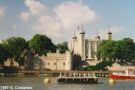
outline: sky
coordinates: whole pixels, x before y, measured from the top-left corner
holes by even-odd
[[[0,40],[6,39],[10,37],[17,36],[19,36],[25,38],[26,40],[30,40],[36,33],[46,35],[51,38],[54,43],[59,43],[65,41],[70,41],[75,31],[75,35],[76,34],[81,31],[83,24],[83,29],[86,33],[86,37],[89,38],[94,38],[96,35],[96,31],[100,35],[102,39],[105,39],[108,31],[107,28],[109,24],[109,29],[113,34],[113,39],[117,40],[120,39],[127,37],[131,37],[131,38],[135,39],[135,0],[0,0]],[[78,27],[79,25],[79,29],[78,31]]]

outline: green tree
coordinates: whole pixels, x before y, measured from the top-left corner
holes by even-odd
[[[103,40],[100,45],[97,52],[97,56],[101,58],[101,57],[105,60],[109,60],[107,59],[112,60],[112,59],[115,60],[116,58],[116,54],[115,56],[116,52],[116,41],[110,40]]]
[[[102,57],[103,60],[112,60],[116,61],[116,59],[118,63],[122,65],[128,65],[135,64],[135,42],[134,44],[133,39],[129,38],[125,38],[122,40],[115,41],[109,40],[110,41],[106,40],[101,42],[103,43],[101,43],[99,48],[97,52],[98,57]]]
[[[24,50],[27,49],[27,44],[24,38],[18,37],[12,37],[8,39],[3,42],[4,46],[8,52],[8,58],[10,58],[13,62],[13,59],[19,63],[19,65],[23,65],[24,63],[24,59],[23,55],[22,55]]]
[[[117,49],[116,56],[119,61],[118,62],[118,63],[124,65],[135,64],[135,42],[134,44],[133,39],[129,38],[125,38],[122,40],[117,41],[117,47],[116,51]]]
[[[29,44],[29,48],[31,51],[35,51],[34,52],[39,54],[40,55],[44,54],[45,56],[47,52],[52,51],[52,52],[56,51],[56,47],[53,43],[50,38],[49,38],[45,35],[44,35],[37,34],[33,36],[33,38],[29,41],[28,46]]]
[[[0,65],[2,65],[3,67],[4,62],[7,58],[8,57],[8,53],[6,49],[3,45],[4,44],[0,44]]]
[[[68,50],[68,43],[67,42],[63,42],[58,44],[57,45],[58,50],[59,48],[60,53],[65,53],[66,50]]]

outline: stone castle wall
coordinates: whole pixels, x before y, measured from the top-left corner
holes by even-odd
[[[65,52],[67,53],[61,54],[59,52],[55,53],[47,53],[47,56],[42,56],[39,58],[43,61],[44,65],[44,68],[51,70],[71,70],[72,68],[72,63],[71,65],[72,61],[72,55],[70,51]]]

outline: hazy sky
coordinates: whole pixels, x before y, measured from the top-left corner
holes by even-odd
[[[93,38],[96,34],[96,29],[98,29],[98,33],[100,34],[102,38],[105,38],[105,36],[107,32],[107,25],[111,26],[110,27],[110,31],[112,31],[114,40],[115,39],[121,39],[124,37],[130,37],[134,39],[135,37],[135,0],[0,0],[0,40],[5,39],[14,36],[19,36],[23,37],[28,40],[32,38],[32,37],[35,33],[44,34],[50,37],[55,43],[63,41],[69,41],[73,35],[74,31],[77,33],[78,32],[77,27],[82,24],[86,33],[87,38]]]

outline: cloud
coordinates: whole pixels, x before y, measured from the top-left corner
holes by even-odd
[[[68,2],[63,4],[62,4],[55,8],[54,10],[56,14],[56,18],[61,22],[64,28],[67,28],[72,27],[76,25],[85,24],[94,23],[98,21],[98,17],[96,13],[87,6],[85,5],[73,2]]]
[[[28,19],[34,15],[35,16],[41,16],[45,14],[46,12],[47,14],[47,7],[46,7],[42,4],[39,2],[35,0],[25,0],[24,4],[25,2],[25,4],[28,8],[28,10],[21,13],[20,16],[23,21],[28,22]]]
[[[2,19],[5,15],[6,8],[2,7],[0,7],[0,19]]]
[[[27,12],[22,12],[20,15],[21,19],[25,21],[26,22],[28,22],[28,20],[30,16],[31,15]]]
[[[30,13],[33,15],[40,15],[45,13],[46,11],[47,13],[47,8],[41,3],[37,1],[33,0],[25,0],[25,4],[28,8]]]
[[[79,3],[71,2],[69,2],[63,3],[53,8],[48,10],[47,6],[46,6],[40,2],[35,0],[25,0],[25,4],[28,8],[28,10],[24,12],[22,12],[20,16],[24,21],[28,21],[28,19],[32,17],[36,17],[36,21],[35,19],[34,24],[31,25],[32,29],[39,33],[47,35],[52,38],[56,40],[57,39],[61,40],[66,39],[71,36],[71,33],[73,33],[75,27],[81,24],[88,25],[89,25],[98,21],[99,19],[97,14],[86,5],[82,4],[81,0]],[[32,20],[31,22],[33,22]]]
[[[61,28],[60,23],[55,20],[52,16],[45,15],[40,17],[39,16],[38,23],[37,21],[36,25],[34,25],[33,29],[42,34],[44,34],[54,37],[61,37],[61,33],[60,32]]]

